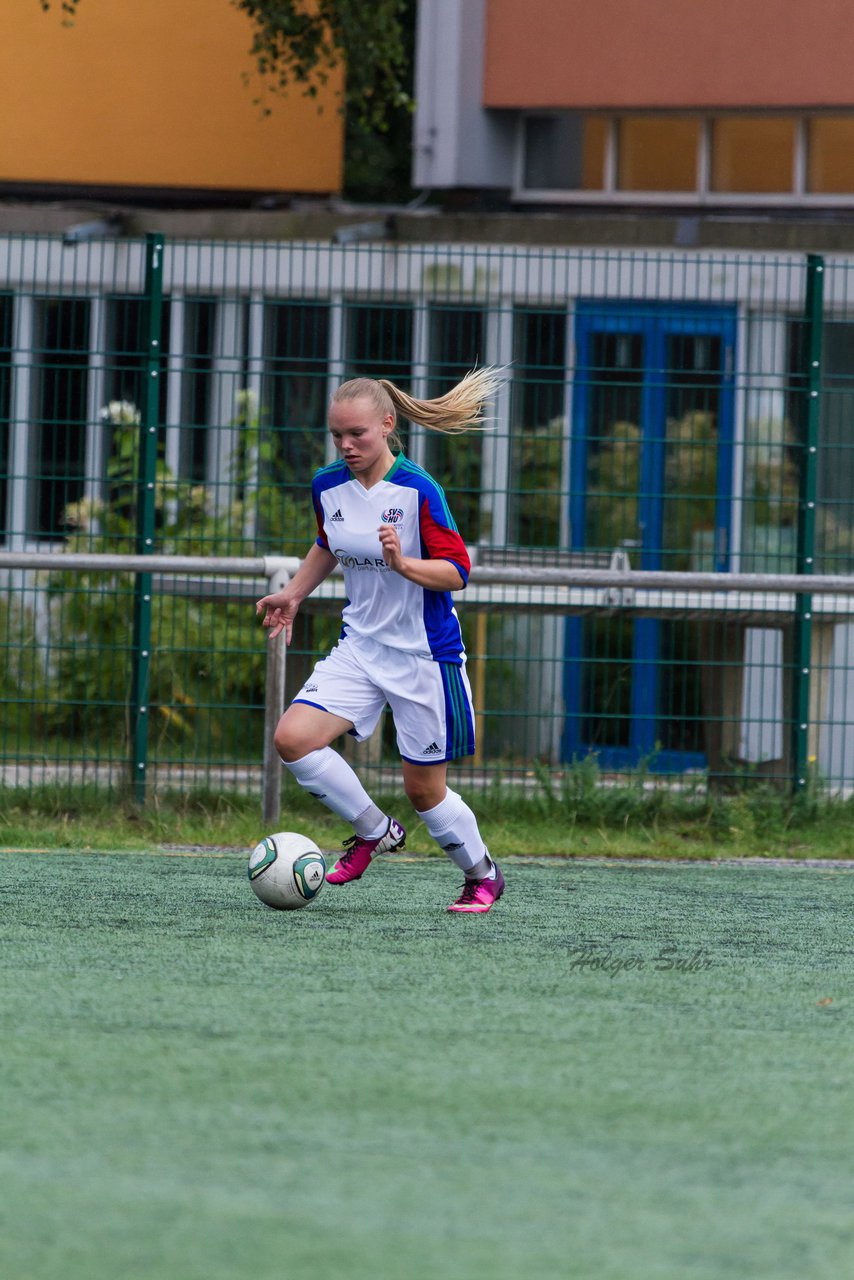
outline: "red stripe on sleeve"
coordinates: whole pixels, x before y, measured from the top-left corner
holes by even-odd
[[[329,551],[328,540],[324,530],[324,516],[322,508],[320,504],[316,502],[315,507],[315,513],[318,531],[317,544]]]
[[[420,508],[420,529],[422,544],[426,551],[428,559],[448,559],[459,569],[464,582],[467,582],[471,566],[470,558],[465,543],[457,531],[438,524],[431,513],[428,500],[423,498]]]

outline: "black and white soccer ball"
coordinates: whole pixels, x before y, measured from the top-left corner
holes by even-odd
[[[280,832],[266,837],[255,847],[249,859],[248,874],[251,886],[257,897],[269,907],[279,910],[291,910],[301,908],[315,900],[326,882],[326,862],[318,846],[306,836],[292,832]]]

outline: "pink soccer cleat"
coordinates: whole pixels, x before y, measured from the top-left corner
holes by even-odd
[[[379,853],[392,852],[404,848],[406,833],[404,828],[391,817],[387,829],[383,836],[373,839],[366,839],[355,835],[344,841],[345,852],[326,877],[327,882],[333,884],[343,884],[361,878],[374,856]]]
[[[467,880],[459,898],[446,909],[450,912],[467,913],[487,913],[504,892],[505,880],[499,867],[495,864],[495,877],[476,880]]]

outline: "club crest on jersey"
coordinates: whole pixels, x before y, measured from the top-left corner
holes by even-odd
[[[398,524],[404,517],[404,511],[397,507],[391,507],[383,512],[381,517],[383,524]]]

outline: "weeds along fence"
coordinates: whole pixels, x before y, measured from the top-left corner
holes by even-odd
[[[504,247],[170,242],[157,237],[66,244],[54,237],[0,238],[0,782],[13,788],[101,786],[148,798],[164,787],[264,792],[267,813],[274,804],[269,722],[337,634],[341,587],[332,578],[301,615],[283,677],[255,621],[253,605],[274,572],[290,572],[314,538],[308,479],[331,455],[324,410],[332,387],[353,374],[387,375],[418,396],[440,394],[476,363],[508,366],[489,432],[448,440],[403,423],[406,453],[440,479],[476,565],[460,603],[478,712],[478,754],[456,773],[463,786],[522,783],[591,760],[604,781],[640,773],[652,783],[730,786],[765,779],[784,788],[846,793],[854,786],[851,571],[854,560],[854,325],[850,260],[812,257],[577,251]],[[394,777],[394,734],[386,723],[371,742],[348,749],[375,783]]]

